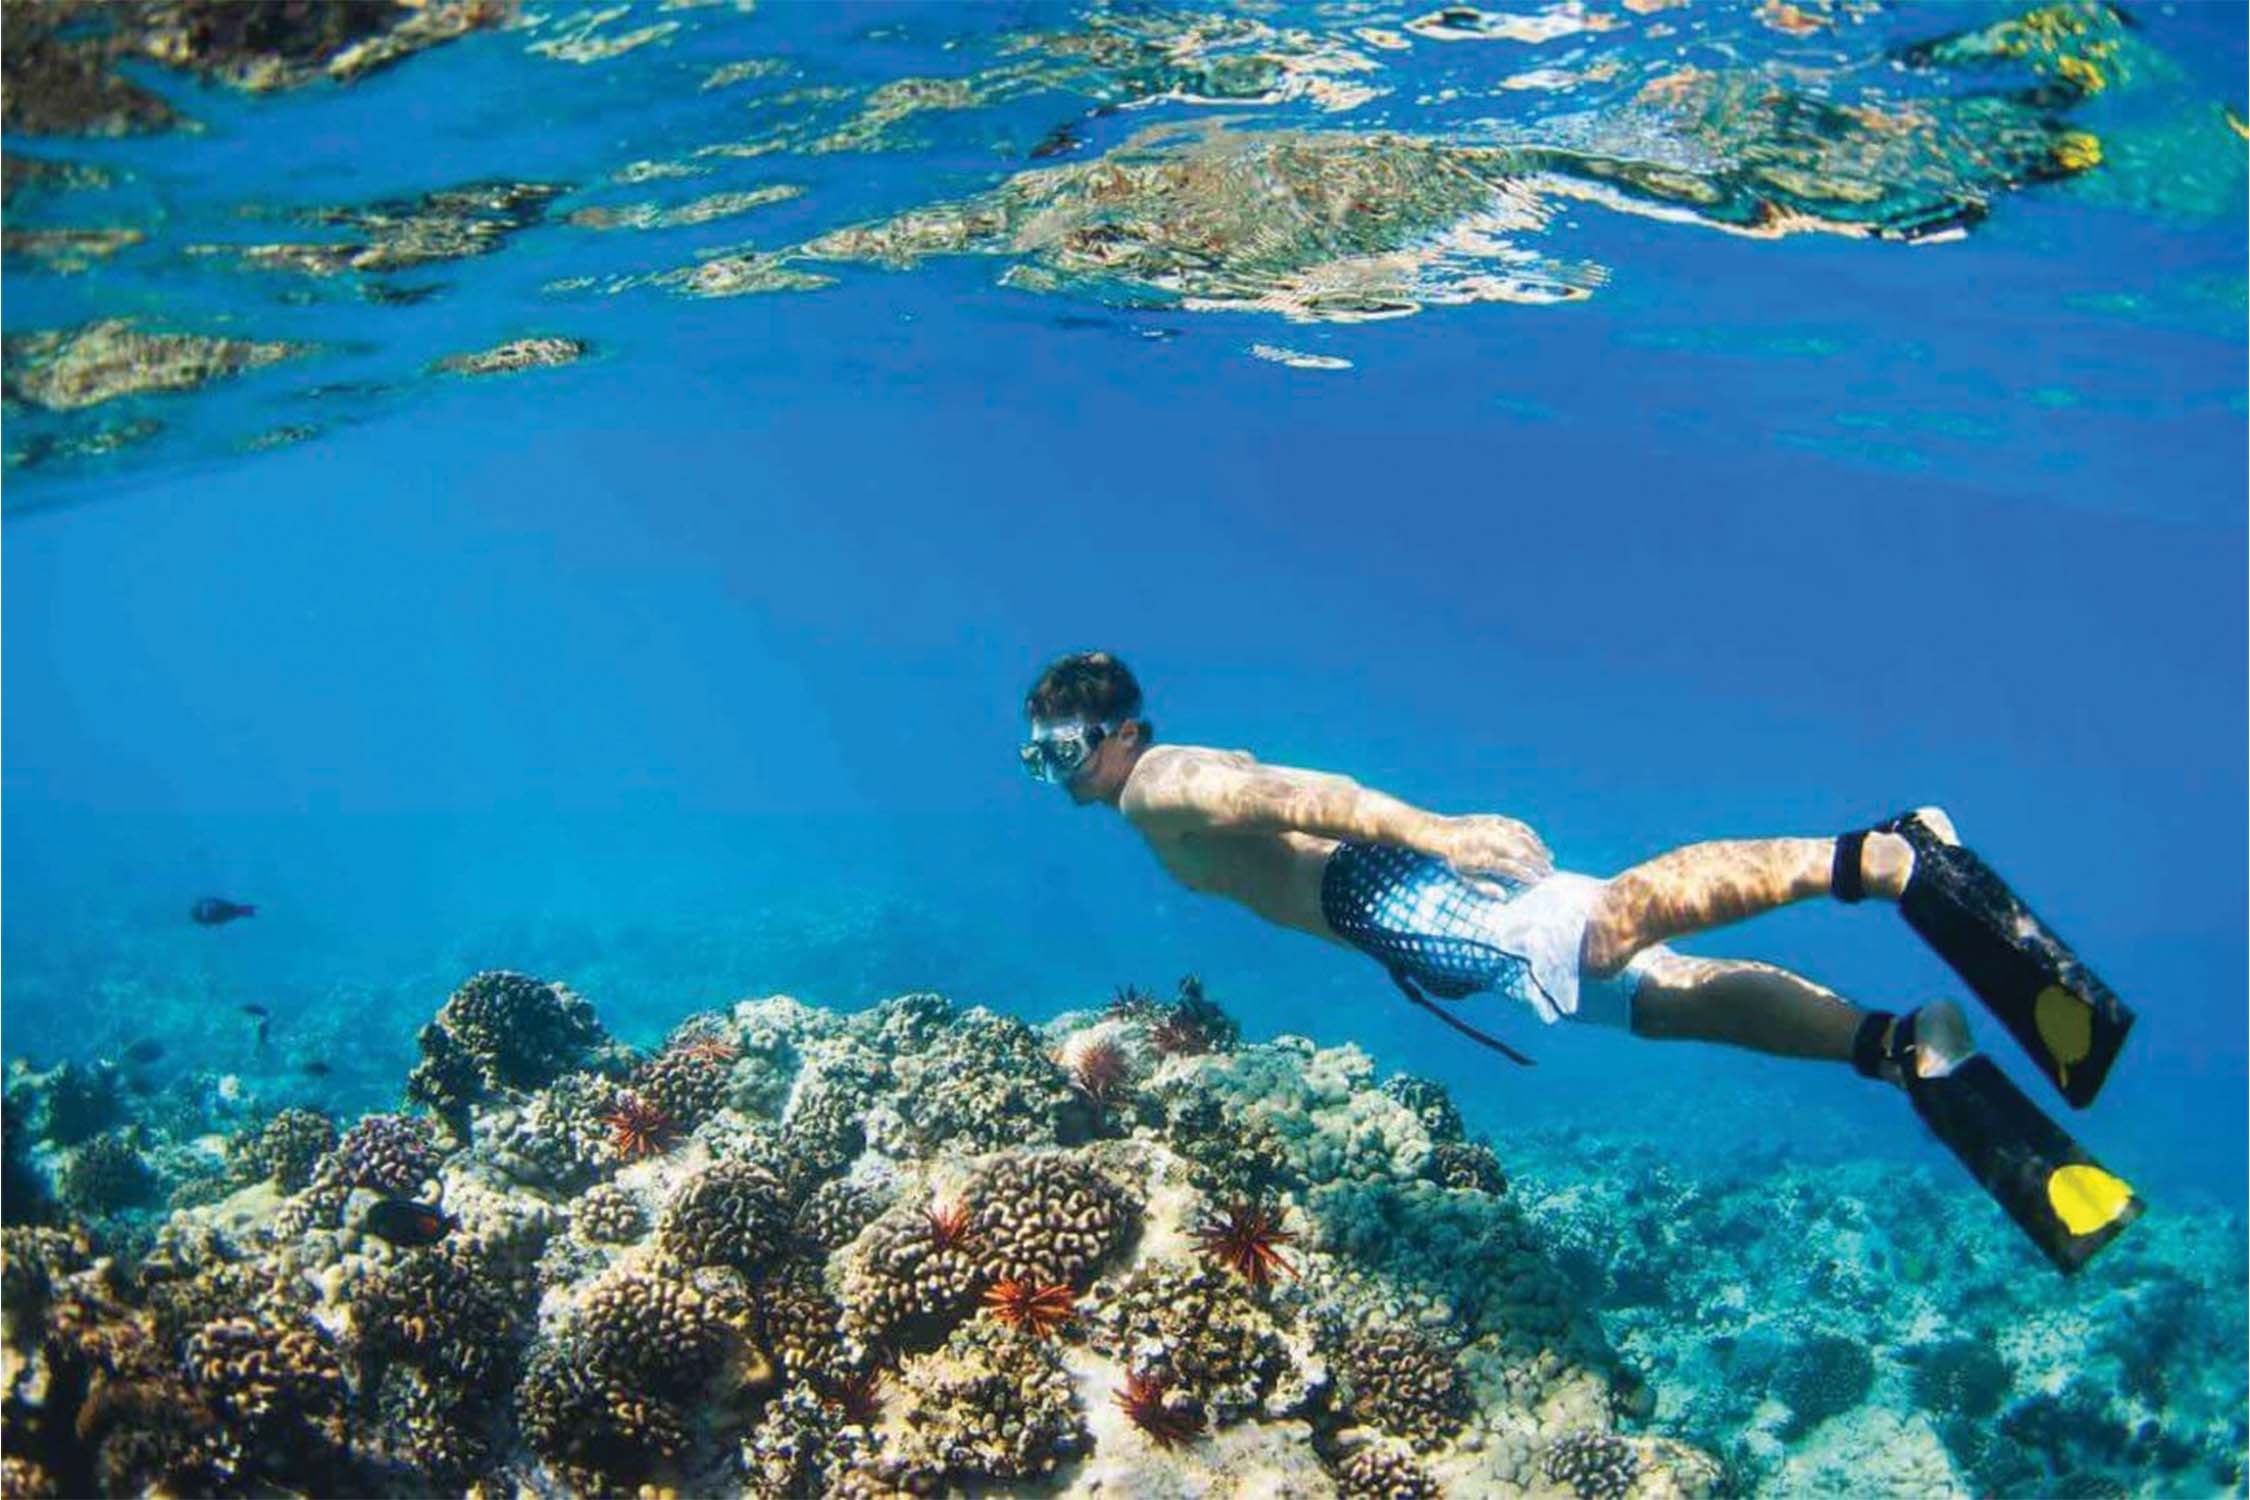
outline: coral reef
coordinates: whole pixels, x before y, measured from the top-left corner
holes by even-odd
[[[66,1153],[59,1173],[58,1196],[67,1207],[85,1216],[100,1216],[145,1203],[156,1193],[157,1181],[135,1143],[122,1134],[111,1132],[93,1137]]]
[[[564,987],[506,971],[488,971],[472,976],[446,1000],[435,1018],[417,1037],[423,1056],[408,1079],[408,1096],[454,1118],[487,1094],[538,1089],[568,1070],[583,1065],[607,1040],[590,1004]]]
[[[757,1269],[785,1249],[791,1216],[779,1178],[762,1166],[750,1161],[721,1161],[699,1171],[685,1181],[665,1207],[658,1229],[658,1241],[666,1253],[685,1266],[725,1265],[747,1270]]]
[[[631,1069],[562,992],[513,978],[444,1017],[461,1146],[421,1115],[375,1114],[336,1127],[304,1110],[251,1121],[190,1151],[136,1117],[160,1186],[215,1167],[232,1189],[220,1201],[63,1227],[7,1226],[0,1256],[7,1484],[28,1493],[742,1493],[755,1495],[1334,1493],[1347,1496],[1526,1495],[1706,1500],[1726,1479],[1814,1494],[2077,1493],[2145,1472],[2180,1490],[2240,1484],[2241,1421],[2207,1373],[2228,1335],[2207,1325],[2179,1256],[2143,1240],[2106,1262],[2119,1312],[2097,1324],[1971,1313],[2007,1295],[1997,1247],[1943,1246],[1971,1299],[1928,1300],[1872,1229],[1874,1196],[1847,1209],[1781,1175],[1710,1183],[1588,1138],[1509,1140],[1509,1192],[1432,1172],[1448,1148],[1474,1148],[1447,1098],[1425,1082],[1378,1079],[1363,1053],[1292,1039],[1163,1052],[1150,1035],[1174,1009],[1145,999],[1030,1026],[916,995],[843,1016],[773,997],[696,1018]],[[1759,1220],[1814,1213],[1823,1229],[1787,1237],[1817,1268],[1752,1267],[1808,1300],[1745,1310],[1737,1281]],[[442,1205],[448,1231],[432,1245],[395,1245],[369,1231],[368,1205],[400,1193]],[[1113,1047],[1133,1083],[1094,1130],[1068,1060]],[[655,1149],[619,1152],[615,1120],[635,1102],[664,1121]],[[1881,1212],[1935,1211],[1912,1180],[1885,1179]],[[1888,1299],[1834,1264],[1850,1249],[1893,1278]],[[1030,1101],[1023,1140],[989,1144],[1006,1100]],[[927,1066],[939,1057],[995,1076],[952,1079],[953,1105]],[[1900,1322],[1869,1338],[1850,1310]],[[513,1046],[519,1018],[554,1044]],[[61,1151],[109,1153],[118,1132]]]
[[[308,1185],[321,1158],[339,1143],[333,1120],[316,1110],[294,1107],[282,1109],[257,1128],[239,1133],[227,1142],[228,1179],[241,1184],[267,1179],[284,1192],[295,1192]]]

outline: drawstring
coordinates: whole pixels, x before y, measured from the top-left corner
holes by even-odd
[[[1500,1041],[1469,1025],[1427,998],[1399,968],[1386,971],[1409,1000],[1427,1010],[1445,1023],[1485,1046],[1505,1055],[1520,1065],[1535,1066],[1534,1060]]]

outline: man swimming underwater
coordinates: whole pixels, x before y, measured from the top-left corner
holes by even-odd
[[[1453,1000],[1487,989],[1525,1001],[1548,1023],[1567,1017],[1651,1038],[1712,1041],[1782,1056],[1838,1061],[1905,1089],[1922,1116],[2061,1269],[2072,1272],[2141,1211],[2138,1196],[2098,1166],[1971,1045],[1960,1007],[1943,999],[1902,1015],[1860,1008],[1807,978],[1767,963],[1679,954],[1664,943],[1816,896],[1892,901],[2025,1045],[2071,1103],[2083,1108],[2097,1091],[2134,1017],[1957,838],[1944,812],[1928,807],[1844,836],[1716,840],[1673,849],[1606,881],[1559,870],[1534,830],[1506,816],[1433,814],[1334,774],[1262,764],[1247,752],[1156,743],[1135,677],[1111,654],[1087,651],[1051,662],[1027,694],[1026,773],[1065,788],[1074,802],[1118,808],[1182,885],[1239,902],[1264,918],[1374,956],[1408,997],[1519,1061],[1527,1060],[1431,1004],[1422,992]]]

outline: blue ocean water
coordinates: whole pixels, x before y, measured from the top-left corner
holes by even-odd
[[[499,965],[569,982],[643,1042],[693,1010],[776,989],[842,1008],[925,987],[1034,1018],[1196,971],[1254,1036],[1294,1031],[1448,1083],[1478,1130],[1554,1125],[1641,1131],[1695,1157],[1889,1156],[1954,1169],[1895,1099],[1837,1070],[1482,1015],[1539,1066],[1515,1070],[1401,1005],[1377,969],[1173,887],[1117,819],[1024,783],[1014,763],[1022,691],[1050,655],[1105,647],[1140,674],[1159,736],[1344,772],[1427,807],[1524,817],[1570,868],[1605,874],[1697,838],[1826,833],[1935,801],[2142,1016],[2107,1093],[2071,1127],[2162,1214],[2244,1208],[2245,351],[2239,9],[2137,8],[2144,73],[2074,108],[2106,159],[2066,181],[1975,186],[1983,216],[1926,244],[1822,232],[1758,235],[1558,191],[1495,264],[1588,296],[1429,295],[1409,316],[1322,319],[1131,280],[1020,275],[1033,251],[796,259],[833,284],[716,299],[645,279],[994,191],[1066,124],[1065,168],[1224,111],[1234,132],[1425,130],[1476,144],[1577,140],[1674,70],[1741,66],[1820,98],[1889,89],[1885,48],[2009,15],[2002,7],[1808,7],[1810,35],[1737,11],[1622,9],[1544,40],[1433,37],[1379,7],[1260,19],[1351,45],[1372,67],[1309,75],[1377,89],[1357,105],[1274,89],[1231,104],[1177,85],[1119,105],[1093,85],[1030,81],[957,108],[904,113],[842,146],[787,129],[800,115],[840,129],[885,81],[1005,69],[1012,35],[1084,23],[1068,8],[780,7],[540,14],[338,86],[251,97],[133,64],[200,132],[8,148],[103,167],[114,185],[17,210],[23,223],[136,224],[146,237],[85,272],[10,264],[11,335],[103,319],[318,348],[203,391],[121,398],[165,430],[113,454],[24,462],[9,475],[4,540],[5,1016],[9,1056],[90,1058],[154,1036],[171,1062],[237,1072],[264,1101],[393,1102],[419,1025],[465,973]],[[275,219],[498,178],[564,190],[492,253],[355,278],[241,270],[193,247],[324,237]],[[1679,946],[1790,964],[1864,1002],[1899,1008],[1961,987],[1891,913],[1818,903]],[[802,192],[721,220],[603,228],[572,213],[783,186]],[[583,341],[584,359],[481,380],[426,373],[432,359],[534,335]],[[640,24],[670,30],[589,61],[532,50],[559,37],[615,41]],[[257,902],[257,918],[205,931],[184,916],[205,893]],[[272,1011],[274,1046],[254,1048],[245,1003]],[[2034,1091],[2037,1079],[1991,1025],[1992,1051]]]

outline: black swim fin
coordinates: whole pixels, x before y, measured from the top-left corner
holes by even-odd
[[[2086,1108],[2098,1094],[2136,1016],[2020,899],[1974,851],[1943,840],[1913,812],[1877,826],[1905,838],[1914,849],[1913,872],[1898,904],[1909,925],[1954,969],[2018,1041],[2073,1107]]]
[[[1944,1002],[1913,1013],[1912,1048],[1901,1081],[1917,1113],[2059,1270],[2072,1275],[2144,1211],[2144,1203],[2128,1184],[2104,1169],[2019,1089],[1989,1058],[1974,1051],[1957,1008]]]

